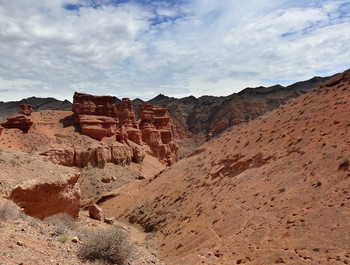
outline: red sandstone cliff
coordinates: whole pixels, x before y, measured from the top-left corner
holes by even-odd
[[[153,155],[168,164],[174,163],[177,159],[177,152],[178,148],[177,144],[173,142],[172,132],[169,126],[169,117],[165,108],[159,108],[149,104],[140,104],[138,109],[140,113],[141,121],[137,123],[135,114],[133,109],[131,100],[124,97],[120,103],[114,103],[117,98],[109,96],[95,96],[87,94],[75,93],[73,99],[73,105],[72,109],[76,116],[76,123],[80,128],[82,133],[89,136],[94,139],[101,141],[105,137],[110,137],[114,136],[117,141],[130,145],[129,141],[133,142],[141,146],[143,142],[149,146]]]

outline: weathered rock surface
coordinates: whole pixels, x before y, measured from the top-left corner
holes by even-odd
[[[89,208],[89,214],[90,218],[101,221],[102,222],[106,221],[105,220],[105,216],[103,211],[98,205],[94,204],[92,204]]]
[[[20,107],[20,112],[18,113],[23,114],[27,116],[31,115],[31,114],[33,111],[32,105],[28,104],[21,104]]]
[[[79,123],[82,133],[91,137],[92,138],[100,141],[102,138],[106,137],[110,137],[117,134],[117,127],[118,121],[117,119],[105,116],[85,115],[79,115],[78,117]]]
[[[33,123],[26,115],[22,114],[19,114],[14,116],[8,117],[6,122],[1,124],[4,128],[16,128],[21,130],[24,132],[28,132]]]
[[[79,176],[75,170],[71,168],[56,165],[48,161],[43,157],[5,149],[0,149],[1,172],[0,173],[0,194],[12,200],[23,209],[25,213],[31,216],[43,219],[49,216],[59,213],[67,213],[76,219],[78,216],[80,205],[80,189],[77,183]]]
[[[4,127],[0,126],[0,136],[1,138],[1,134],[3,130],[3,128]]]
[[[73,101],[72,110],[75,114],[86,115],[94,115],[101,116],[116,117],[116,109],[114,104],[118,98],[111,96],[97,96],[81,93],[76,92],[73,97]]]
[[[86,149],[80,146],[79,147],[63,148],[58,145],[53,145],[49,146],[48,150],[39,154],[45,156],[53,162],[60,165],[67,166],[74,166],[82,168],[89,165],[97,167],[102,168],[108,163],[113,163],[119,165],[128,165],[132,162],[136,163],[141,164],[145,156],[145,153],[141,146],[134,144],[130,145],[132,146],[122,144],[118,142],[116,142],[109,144],[101,143],[87,147]]]
[[[164,161],[170,164],[174,163],[177,159],[177,151],[178,147],[176,143],[172,141],[172,133],[169,124],[170,117],[167,114],[167,110],[164,108],[160,108],[155,106],[151,104],[139,104],[138,109],[141,119],[140,123],[140,127],[142,134],[142,140],[149,145],[154,155]]]
[[[153,155],[168,164],[174,163],[177,159],[177,153],[178,147],[173,141],[172,131],[169,125],[170,118],[167,114],[166,108],[159,108],[149,104],[140,104],[139,109],[141,120],[139,125],[136,119],[131,100],[127,98],[123,98],[121,102],[115,104],[116,98],[109,96],[96,96],[79,93],[75,93],[72,110],[77,116],[77,121],[82,133],[100,141],[105,137],[115,136],[116,140],[123,144],[131,145],[130,141],[141,146],[143,142],[150,146]],[[111,147],[112,155],[111,159],[115,164],[124,163],[129,164],[129,158],[141,164],[144,156],[139,148],[130,149],[129,147],[122,147],[117,145]],[[126,156],[122,163],[120,160],[122,153]],[[112,156],[115,154],[118,158]]]

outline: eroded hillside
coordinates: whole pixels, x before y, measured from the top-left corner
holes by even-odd
[[[294,264],[325,264],[329,265],[350,263],[350,160],[350,69],[319,86],[314,90],[279,108],[249,123],[233,127],[217,138],[203,145],[188,157],[180,161],[152,179],[125,186],[117,192],[117,196],[103,203],[102,207],[109,214],[140,226],[147,232],[155,233],[155,244],[166,264]]]

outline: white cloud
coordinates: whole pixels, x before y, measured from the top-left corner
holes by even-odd
[[[70,98],[75,90],[99,94],[113,94],[119,97],[139,97],[147,99],[160,93],[179,96],[208,94],[225,95],[235,92],[247,86],[270,85],[282,80],[303,80],[321,72],[332,74],[350,66],[350,50],[346,48],[350,42],[350,4],[346,0],[312,1],[293,1],[249,0],[242,2],[228,0],[216,1],[207,0],[175,1],[155,1],[146,6],[134,1],[116,5],[110,4],[110,0],[101,0],[98,8],[91,7],[91,2],[80,0],[24,0],[10,1],[0,0],[0,99],[19,99],[28,95],[45,96],[50,94]],[[79,10],[68,10],[62,7],[67,4],[80,6]],[[11,94],[10,89],[18,89]]]

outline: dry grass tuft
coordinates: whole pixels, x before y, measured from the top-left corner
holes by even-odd
[[[91,232],[87,234],[79,250],[79,254],[81,258],[93,261],[104,261],[109,262],[114,264],[123,265],[127,264],[127,259],[132,255],[133,249],[133,244],[127,239],[128,235],[126,232],[121,229],[109,229],[107,230],[99,230]]]
[[[56,234],[63,234],[69,230],[71,230],[75,228],[75,222],[74,218],[69,215],[65,213],[58,213],[60,214],[53,215],[49,217],[47,217],[44,221],[46,224],[54,226]]]

